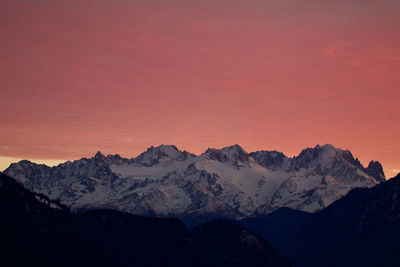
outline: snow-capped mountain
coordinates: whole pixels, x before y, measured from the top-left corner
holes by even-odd
[[[200,222],[214,217],[239,218],[256,216],[271,212],[281,207],[289,207],[294,209],[312,212],[322,209],[343,196],[350,190],[356,187],[372,187],[385,179],[382,167],[379,162],[372,161],[365,169],[358,160],[354,159],[350,151],[338,149],[330,145],[318,146],[303,150],[297,157],[289,158],[277,151],[260,151],[248,153],[238,145],[217,149],[210,149],[198,156],[169,145],[150,148],[136,158],[126,159],[116,155],[105,156],[99,152],[92,158],[85,158],[71,162],[66,162],[55,167],[35,164],[25,160],[11,165],[4,173],[14,178],[31,191],[41,193],[70,207],[75,210],[84,210],[96,208],[109,208],[140,215],[163,216],[171,216],[189,220],[195,218]]]

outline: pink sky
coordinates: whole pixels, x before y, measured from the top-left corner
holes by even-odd
[[[0,90],[1,108],[0,156],[35,159],[74,159],[92,155],[97,151],[133,157],[151,145],[172,144],[197,154],[208,148],[239,144],[248,151],[277,149],[290,156],[298,154],[302,148],[327,143],[349,150],[366,165],[372,159],[381,161],[389,178],[400,168],[400,25],[400,2],[392,0],[287,1],[249,0],[245,1],[141,0],[131,1],[79,0],[3,0],[0,4]]]

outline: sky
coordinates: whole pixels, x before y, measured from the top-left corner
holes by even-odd
[[[351,151],[365,166],[371,160],[380,160],[388,178],[400,171],[400,31],[400,0],[343,0],[331,1],[309,0],[240,0],[199,1],[189,0],[1,0],[0,5],[0,122],[0,169],[6,168],[9,163],[23,158],[50,164],[94,155],[99,149],[102,153],[134,157],[151,145],[174,144],[181,149],[200,154],[210,147],[222,147],[239,143],[246,151],[279,150],[289,156],[297,155],[303,148],[328,143]]]

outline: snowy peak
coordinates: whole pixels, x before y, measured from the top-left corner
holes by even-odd
[[[152,146],[145,151],[137,157],[134,161],[140,165],[144,166],[149,167],[156,165],[160,163],[165,163],[165,164],[169,163],[173,161],[183,161],[197,156],[186,151],[180,151],[176,146],[172,145],[161,145],[157,147]]]
[[[228,153],[236,154],[237,153],[244,153],[248,154],[247,153],[242,147],[237,144],[229,146],[228,146],[221,149],[223,152]]]
[[[314,148],[319,148],[323,150],[330,150],[337,151],[341,149],[337,148],[334,146],[330,144],[326,144],[321,146],[319,144]]]
[[[249,159],[249,154],[240,146],[236,144],[236,145],[226,147],[222,149],[222,152],[226,154],[229,157],[235,160],[242,162],[248,161]]]
[[[226,162],[230,160],[234,162],[248,162],[250,157],[249,155],[243,148],[236,144],[231,146],[225,147],[221,149],[210,148],[203,154],[207,155],[207,158],[213,160],[217,160],[221,162]]]
[[[362,167],[359,161],[354,159],[354,158],[350,151],[346,150],[342,150],[331,145],[327,144],[328,145],[321,146],[317,145],[316,147],[304,149],[298,156],[293,158],[292,167],[295,171],[301,168],[318,167],[322,171],[333,167],[339,162],[345,163],[345,164],[357,167]]]
[[[325,176],[327,175],[335,177],[338,182],[349,182],[351,183],[357,181],[368,180],[372,177],[377,182],[384,181],[384,177],[383,170],[380,169],[381,166],[379,162],[376,164],[372,164],[369,170],[363,167],[359,160],[354,158],[351,152],[347,150],[342,150],[331,145],[327,144],[322,146],[317,145],[316,147],[304,149],[299,155],[291,160],[290,169],[292,171],[298,171],[302,169],[307,169],[315,171],[319,175]]]

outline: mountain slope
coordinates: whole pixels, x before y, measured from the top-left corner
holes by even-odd
[[[297,157],[289,158],[277,151],[261,151],[248,153],[237,145],[219,149],[210,149],[198,156],[185,151],[180,151],[174,146],[163,145],[158,147],[152,147],[137,157],[128,160],[116,155],[105,156],[99,152],[92,158],[85,158],[72,162],[68,162],[52,168],[24,161],[12,165],[4,172],[8,175],[14,177],[30,191],[41,193],[75,210],[88,210],[96,208],[114,209],[140,215],[171,217],[181,218],[191,226],[206,220],[219,217],[233,219],[261,216],[282,207],[289,207],[293,209],[312,212],[322,209],[346,194],[350,190],[357,187],[372,187],[385,179],[380,162],[371,162],[367,169],[349,152],[327,145],[305,149]]]
[[[291,236],[283,247],[283,251],[302,266],[398,266],[399,259],[398,254],[400,247],[398,240],[400,239],[400,174],[393,178],[370,189],[354,189],[347,195],[322,211],[317,213]]]
[[[306,212],[293,210],[289,208],[284,207],[277,210],[271,213],[259,217],[251,218],[246,218],[242,220],[236,222],[243,227],[253,233],[265,238],[269,242],[276,248],[280,248],[288,238],[292,234],[303,225],[306,221],[312,217],[312,214]]]
[[[250,266],[293,266],[292,262],[278,255],[270,245],[260,238],[249,233],[242,228],[225,222],[216,222],[196,228],[192,233],[179,221],[174,219],[165,219],[147,218],[109,210],[95,210],[82,214],[73,214],[63,207],[43,197],[39,197],[25,189],[12,179],[0,173],[0,234],[1,238],[0,259],[0,266]]]

